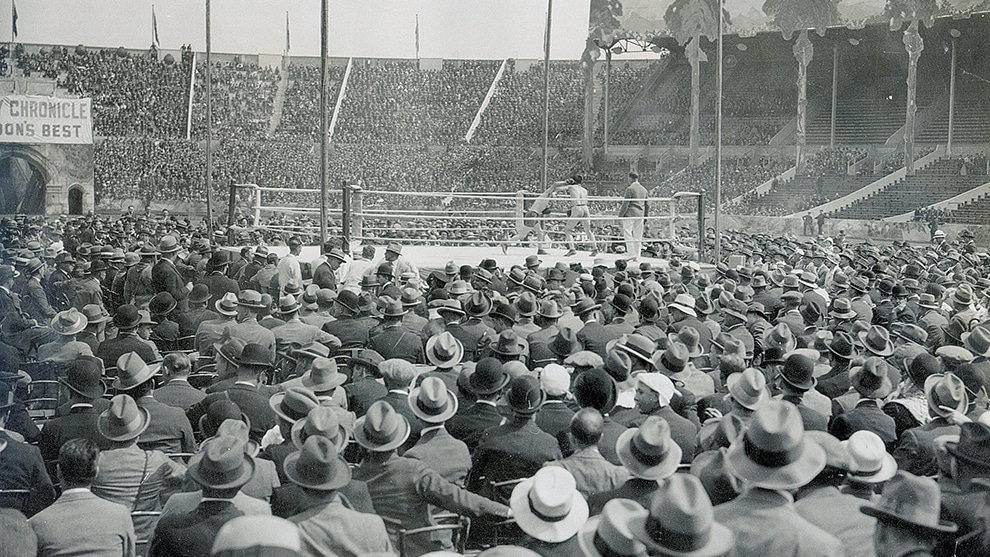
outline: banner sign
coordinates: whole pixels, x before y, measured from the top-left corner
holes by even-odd
[[[93,144],[91,99],[56,98],[39,96],[9,95],[0,97],[0,143],[57,144]]]

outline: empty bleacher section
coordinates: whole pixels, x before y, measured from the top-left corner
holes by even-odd
[[[787,168],[777,158],[764,156],[756,158],[748,157],[727,158],[722,161],[722,199],[729,199],[739,196],[783,172]],[[695,167],[686,167],[652,190],[651,195],[664,197],[679,192],[696,192],[703,189],[707,190],[706,202],[710,209],[714,202],[715,164],[713,160]],[[691,206],[689,201],[686,205]]]
[[[873,220],[903,214],[961,194],[987,181],[986,169],[974,167],[958,158],[945,158],[917,171],[914,176],[905,177],[873,195],[863,198],[833,213],[836,218],[843,218]]]

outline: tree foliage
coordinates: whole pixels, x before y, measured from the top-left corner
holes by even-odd
[[[718,19],[719,0],[675,0],[668,8],[664,16],[665,23],[679,44],[684,45],[693,38],[703,36],[711,40],[715,39],[719,36]],[[723,9],[723,17],[726,24],[730,23],[728,12]]]
[[[820,36],[824,36],[827,27],[839,21],[838,4],[840,0],[766,0],[763,6],[763,12],[774,19],[774,23],[782,32],[785,39],[789,40],[794,33],[808,29],[815,29]]]
[[[923,23],[926,27],[930,27],[934,23],[934,19],[940,10],[937,0],[887,0],[884,15],[889,20],[891,29],[894,30],[900,29],[905,22],[909,23],[916,22]]]
[[[621,24],[618,18],[623,15],[623,9],[621,0],[592,0],[591,4],[589,28],[589,37],[595,40],[605,41],[611,38],[613,34],[620,30]]]

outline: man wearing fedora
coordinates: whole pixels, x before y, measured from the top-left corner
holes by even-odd
[[[409,331],[402,326],[402,318],[408,311],[403,306],[400,300],[391,300],[386,304],[383,314],[383,318],[380,332],[370,337],[367,347],[379,353],[387,360],[395,358],[402,359],[412,364],[425,364],[426,360],[423,344],[419,336]]]
[[[368,321],[360,317],[359,299],[358,294],[348,290],[341,291],[335,300],[336,310],[336,320],[325,323],[321,329],[326,332],[335,336],[341,341],[342,348],[365,348],[369,340],[371,325]]]
[[[74,308],[58,313],[51,321],[51,330],[58,334],[58,338],[51,342],[38,346],[37,355],[39,361],[70,362],[81,356],[93,356],[90,345],[76,340],[77,335],[83,331],[88,323],[86,316]]]
[[[959,490],[949,489],[942,492],[942,512],[960,526],[956,536],[955,554],[961,556],[972,556],[985,555],[990,549],[990,512],[990,426],[975,422],[961,424],[960,436],[958,442],[947,442],[946,447],[951,459],[952,481]]]
[[[225,336],[229,337],[228,328],[236,323],[238,314],[237,297],[234,293],[227,293],[212,305],[216,310],[215,317],[201,321],[195,332],[194,347],[201,356],[209,356],[214,355],[214,345],[222,340]]]
[[[232,499],[251,478],[255,468],[254,460],[245,453],[245,442],[232,436],[221,436],[204,445],[203,449],[190,460],[187,472],[188,476],[203,488],[203,496],[201,502],[193,511],[164,517],[159,521],[150,544],[148,557],[185,556],[204,556],[212,546],[217,533],[226,522],[244,514],[233,504]]]
[[[881,407],[882,402],[893,390],[886,361],[878,357],[870,357],[860,366],[852,368],[849,372],[853,389],[859,394],[860,399],[853,408],[834,417],[829,429],[830,433],[841,441],[845,441],[855,432],[864,430],[873,432],[881,438],[887,448],[891,448],[897,443],[896,425],[892,417],[884,413]]]
[[[447,431],[443,424],[457,413],[458,399],[440,378],[427,376],[418,387],[413,389],[408,396],[410,408],[415,416],[425,424],[415,445],[406,451],[403,456],[420,460],[437,472],[446,480],[457,485],[463,485],[472,464],[471,457],[466,445],[461,441],[453,438]]]
[[[484,319],[489,315],[493,308],[493,302],[487,294],[482,292],[475,292],[464,302],[463,307],[465,318],[461,321],[447,323],[447,329],[463,346],[465,352],[464,356],[466,360],[474,360],[480,348],[489,344],[494,340],[497,334],[494,328],[485,323]]]
[[[117,395],[110,402],[110,407],[98,417],[98,429],[111,446],[100,454],[98,473],[92,482],[91,489],[93,493],[107,500],[120,504],[133,511],[160,511],[166,493],[176,489],[185,475],[185,466],[174,461],[159,450],[145,450],[138,447],[137,442],[150,425],[151,415],[146,409],[139,407],[129,395]],[[146,516],[134,518],[134,528],[138,539],[149,539],[157,521],[155,517]]]
[[[653,416],[646,419],[640,427],[627,429],[619,437],[615,447],[618,457],[629,478],[617,488],[592,494],[587,498],[592,515],[597,515],[611,501],[617,499],[633,500],[641,505],[649,505],[655,492],[664,481],[675,473],[682,459],[682,451],[671,436],[669,425],[662,418]]]
[[[949,373],[934,373],[924,380],[924,392],[931,420],[923,425],[906,430],[900,436],[893,454],[899,469],[919,475],[935,475],[938,470],[937,464],[938,446],[936,439],[940,437],[959,435],[960,426],[949,420],[956,413],[966,414],[969,402],[964,383],[956,375]]]
[[[76,340],[87,344],[90,348],[92,353],[95,354],[99,347],[100,342],[105,341],[105,325],[108,320],[109,316],[104,313],[98,305],[91,304],[84,307],[82,313],[87,317],[87,326],[76,336]]]
[[[276,347],[276,340],[273,332],[258,323],[259,315],[266,307],[261,294],[253,290],[245,290],[240,292],[237,302],[238,312],[238,321],[228,326],[230,336],[239,338],[247,344],[257,344],[265,348],[271,356],[271,363],[274,363],[274,359]]]
[[[394,545],[397,539],[397,528],[411,529],[430,525],[429,504],[460,514],[465,514],[475,518],[488,517],[505,518],[511,514],[508,507],[469,492],[447,481],[438,473],[419,460],[398,456],[397,450],[409,436],[410,428],[407,420],[384,401],[378,401],[371,406],[365,416],[356,421],[354,433],[357,443],[367,451],[367,455],[359,467],[354,470],[353,477],[366,482],[378,515],[392,519],[387,526]],[[410,555],[419,555],[439,549],[439,544],[419,537],[413,537],[406,545]]]
[[[156,360],[155,350],[151,346],[138,337],[137,330],[142,318],[137,307],[131,304],[126,304],[119,307],[112,321],[118,330],[117,338],[108,339],[101,343],[96,355],[103,361],[105,368],[115,368],[120,357],[127,353],[134,352],[145,362],[152,362]]]
[[[69,440],[59,451],[58,466],[63,494],[49,507],[32,517],[29,522],[38,538],[38,555],[98,555],[132,557],[136,554],[136,541],[129,511],[126,507],[96,496],[90,491],[90,487],[99,469],[98,461],[99,449],[93,442],[83,438]]]
[[[686,555],[701,557],[725,557],[735,555],[736,537],[730,528],[713,516],[712,503],[701,481],[697,477],[685,474],[675,474],[662,484],[647,506],[649,512],[636,514],[634,519],[630,521],[630,529],[634,537],[645,546],[648,554],[663,557],[682,557]]]
[[[151,268],[151,282],[156,292],[168,292],[174,299],[183,312],[187,307],[188,291],[185,286],[186,281],[182,278],[182,274],[176,263],[176,255],[180,248],[177,239],[171,235],[165,235],[161,239],[157,248],[160,258]]]
[[[234,362],[237,369],[235,382],[229,387],[221,391],[212,393],[189,409],[187,415],[190,421],[196,423],[207,412],[209,405],[218,400],[227,399],[236,403],[247,416],[251,425],[251,441],[260,442],[265,433],[275,425],[275,415],[269,404],[269,397],[260,390],[258,380],[259,376],[271,368],[271,354],[265,347],[258,344],[246,344]]]
[[[100,360],[92,356],[82,356],[72,363],[65,375],[58,380],[66,387],[68,410],[62,415],[58,415],[47,422],[42,430],[38,446],[52,478],[56,476],[55,465],[58,459],[58,451],[69,439],[86,438],[95,443],[101,450],[109,447],[109,443],[100,433],[97,427],[97,420],[101,412],[110,405],[103,397],[106,390],[101,378],[103,368]]]
[[[813,389],[817,383],[814,373],[814,362],[808,356],[798,353],[787,355],[782,369],[777,379],[776,385],[779,392],[778,398],[794,405],[799,413],[805,430],[827,431],[828,417],[807,406],[804,398],[805,394]]]
[[[41,323],[49,321],[55,316],[56,312],[51,306],[40,280],[45,270],[45,264],[35,257],[27,263],[24,273],[27,278],[21,290],[22,309],[30,317]]]
[[[940,489],[936,482],[928,478],[916,476],[908,472],[900,471],[886,484],[879,502],[875,505],[861,506],[861,512],[876,519],[876,529],[874,535],[874,547],[877,557],[920,557],[931,556],[940,539],[955,533],[959,527],[954,523],[942,520],[940,516]]]
[[[826,454],[824,449],[805,435],[800,415],[792,404],[782,401],[769,401],[753,413],[750,427],[731,444],[726,456],[726,465],[730,473],[745,482],[745,491],[735,499],[714,507],[714,519],[732,530],[736,538],[734,555],[744,556],[791,555],[838,556],[846,554],[841,541],[803,518],[796,512],[791,492],[809,483],[826,466]]]
[[[118,374],[112,385],[117,392],[129,394],[142,409],[150,414],[150,424],[137,443],[145,450],[158,449],[168,454],[175,453],[190,453],[195,451],[196,444],[191,425],[183,410],[169,406],[153,398],[155,382],[154,376],[160,366],[149,366],[134,352],[122,355],[117,362]]]
[[[295,296],[285,295],[279,299],[278,312],[285,323],[270,330],[275,337],[277,351],[284,351],[289,347],[298,348],[314,342],[318,342],[327,346],[334,352],[340,347],[339,339],[315,326],[301,321],[299,312],[301,305]]]
[[[313,284],[317,285],[321,288],[326,288],[337,291],[337,276],[336,274],[343,264],[347,262],[347,257],[341,249],[334,247],[335,243],[330,240],[322,245],[322,255],[313,265]]]
[[[597,353],[604,360],[607,355],[607,345],[609,341],[618,338],[621,334],[612,334],[602,322],[601,304],[595,302],[592,298],[584,296],[578,299],[572,308],[574,315],[582,320],[583,325],[577,334],[579,340],[586,350]]]
[[[561,459],[562,455],[556,439],[538,428],[533,418],[542,405],[546,396],[535,377],[524,375],[511,380],[506,397],[513,415],[505,424],[489,429],[483,433],[473,454],[473,465],[467,481],[469,491],[495,497],[504,497],[504,494],[493,492],[491,482],[503,482],[531,476],[547,462]]]
[[[498,412],[497,403],[510,379],[501,362],[495,358],[489,358],[479,360],[468,379],[468,388],[475,397],[474,404],[460,410],[447,424],[447,429],[454,438],[464,442],[472,452],[477,446],[483,432],[502,424],[507,420]]]
[[[426,343],[425,350],[427,360],[436,367],[432,370],[419,374],[416,381],[420,385],[427,377],[434,377],[440,379],[448,389],[455,393],[457,389],[457,382],[461,369],[460,365],[464,359],[465,351],[463,344],[449,331],[432,336]]]
[[[228,292],[236,294],[241,290],[237,282],[226,275],[226,271],[228,264],[227,251],[219,250],[212,254],[207,265],[207,274],[199,283],[207,286],[210,296],[209,300],[211,306]]]
[[[354,556],[369,554],[392,554],[394,549],[381,517],[353,510],[344,503],[338,492],[351,481],[351,468],[340,458],[336,445],[325,437],[315,435],[306,439],[301,448],[287,457],[284,464],[285,474],[289,481],[300,489],[308,507],[288,520],[298,526],[302,550],[299,554],[313,557],[325,555]]]

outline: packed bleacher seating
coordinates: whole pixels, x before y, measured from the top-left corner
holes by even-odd
[[[236,61],[214,63],[211,71],[213,83],[212,94],[213,131],[215,135],[237,137],[241,139],[262,139],[267,132],[272,115],[276,91],[281,78],[279,69]],[[194,91],[192,132],[193,138],[202,139],[206,134],[205,83],[205,64],[197,64],[197,73]]]

